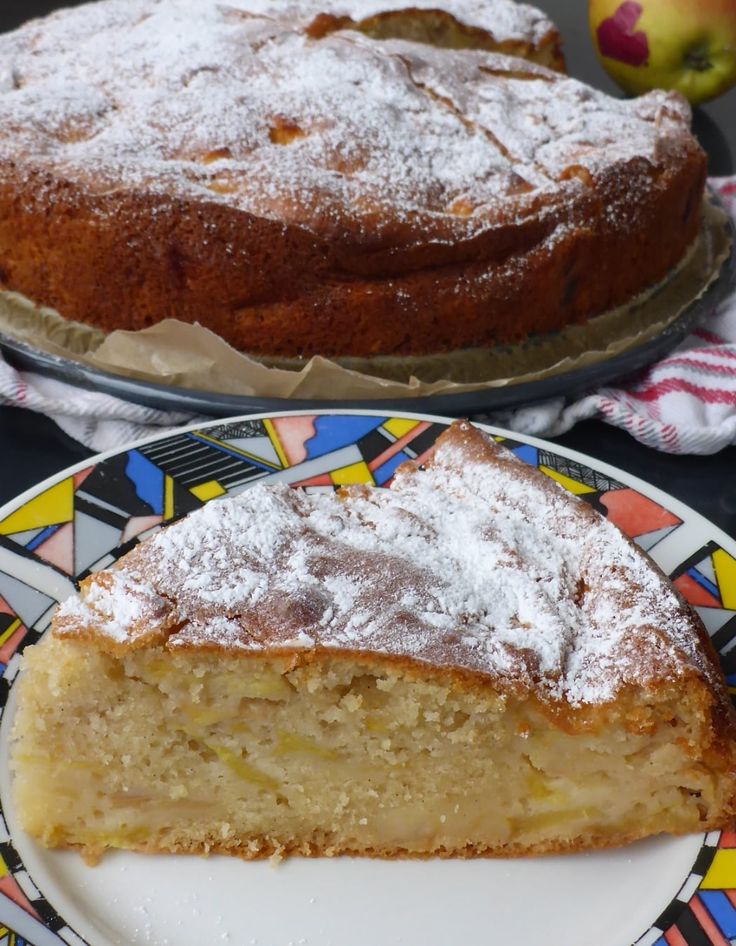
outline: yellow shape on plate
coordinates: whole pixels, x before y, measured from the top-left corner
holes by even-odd
[[[0,534],[7,535],[71,521],[74,515],[74,480],[70,477],[51,487],[12,513],[0,523]]]
[[[736,889],[736,849],[721,849],[716,852],[712,863],[700,885],[700,889]]]
[[[223,495],[226,491],[217,480],[211,480],[190,488],[190,492],[197,498],[204,502]]]
[[[540,466],[539,470],[557,482],[574,495],[578,495],[595,492],[595,488],[587,485],[550,468],[546,466]]]
[[[0,646],[2,646],[18,629],[21,625],[20,619],[16,618],[5,630],[0,636]]]
[[[337,469],[330,473],[330,478],[335,485],[364,484],[374,484],[373,475],[364,460],[359,462]]]
[[[417,426],[420,422],[414,419],[400,418],[391,418],[382,425],[384,429],[398,440],[400,439]]]
[[[718,549],[711,555],[721,597],[722,604],[725,609],[736,610],[736,560],[722,549]]]
[[[290,466],[288,458],[280,441],[275,427],[273,423],[270,419],[264,419],[263,424],[267,434],[284,469]]]
[[[165,521],[174,517],[174,480],[169,476],[165,474],[164,481],[164,508],[163,517]]]

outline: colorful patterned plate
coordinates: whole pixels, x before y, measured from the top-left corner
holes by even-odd
[[[420,415],[328,412],[247,417],[194,428],[90,460],[36,487],[0,512],[0,703],[3,713],[0,741],[0,946],[29,943],[36,946],[229,943],[241,946],[377,946],[430,946],[546,943],[555,946],[725,946],[736,938],[736,833],[717,832],[677,839],[658,838],[609,852],[525,860],[382,862],[345,859],[285,862],[279,868],[221,857],[207,859],[111,853],[96,868],[88,868],[75,853],[43,851],[18,829],[8,788],[7,744],[21,650],[44,634],[57,601],[72,592],[77,580],[115,560],[147,533],[211,500],[268,477],[312,488],[363,481],[385,486],[402,460],[422,457],[446,424],[442,419]],[[736,544],[701,517],[669,496],[615,469],[542,441],[511,439],[503,431],[494,431],[514,452],[609,517],[653,555],[703,617],[736,693]]]

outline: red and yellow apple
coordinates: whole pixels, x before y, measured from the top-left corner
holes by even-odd
[[[626,91],[637,94],[656,88],[676,89],[694,104],[716,97],[736,83],[736,0],[606,0],[589,0],[589,25],[594,46],[602,64],[616,82]]]

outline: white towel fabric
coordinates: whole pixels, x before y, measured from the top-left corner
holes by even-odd
[[[595,418],[624,429],[645,445],[668,453],[711,454],[736,441],[736,286],[733,292],[672,354],[645,370],[627,388],[604,387],[570,404],[559,398],[514,410],[481,416],[477,419],[523,433],[539,436],[554,436],[566,432],[580,420]],[[166,412],[134,404],[105,394],[87,391],[31,372],[18,372],[0,359],[0,403],[28,408],[50,416],[68,435],[95,451],[104,451],[158,432],[162,432],[205,419],[192,414]],[[709,180],[736,224],[736,176]],[[392,402],[392,409],[401,412],[401,402]]]
[[[96,452],[106,451],[159,432],[163,432],[200,420],[197,415],[161,411],[129,402],[107,394],[85,390],[32,372],[17,371],[0,358],[0,403],[29,409],[47,415],[68,435]]]

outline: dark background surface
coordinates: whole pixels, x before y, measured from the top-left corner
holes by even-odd
[[[590,420],[554,441],[611,463],[663,489],[694,507],[736,538],[736,447],[729,447],[713,457],[685,457],[662,454],[642,446],[621,430]],[[90,455],[90,451],[66,437],[51,421],[23,409],[0,407],[0,503],[10,500],[21,491],[57,471]],[[614,94],[616,89],[596,60],[588,35],[585,0],[537,0],[536,5],[546,10],[558,25],[565,40],[565,50],[570,74]],[[694,129],[709,155],[710,174],[715,175],[733,174],[736,155],[736,89],[695,112]],[[52,0],[0,0],[0,31],[11,29],[30,17],[44,14],[63,5]]]

